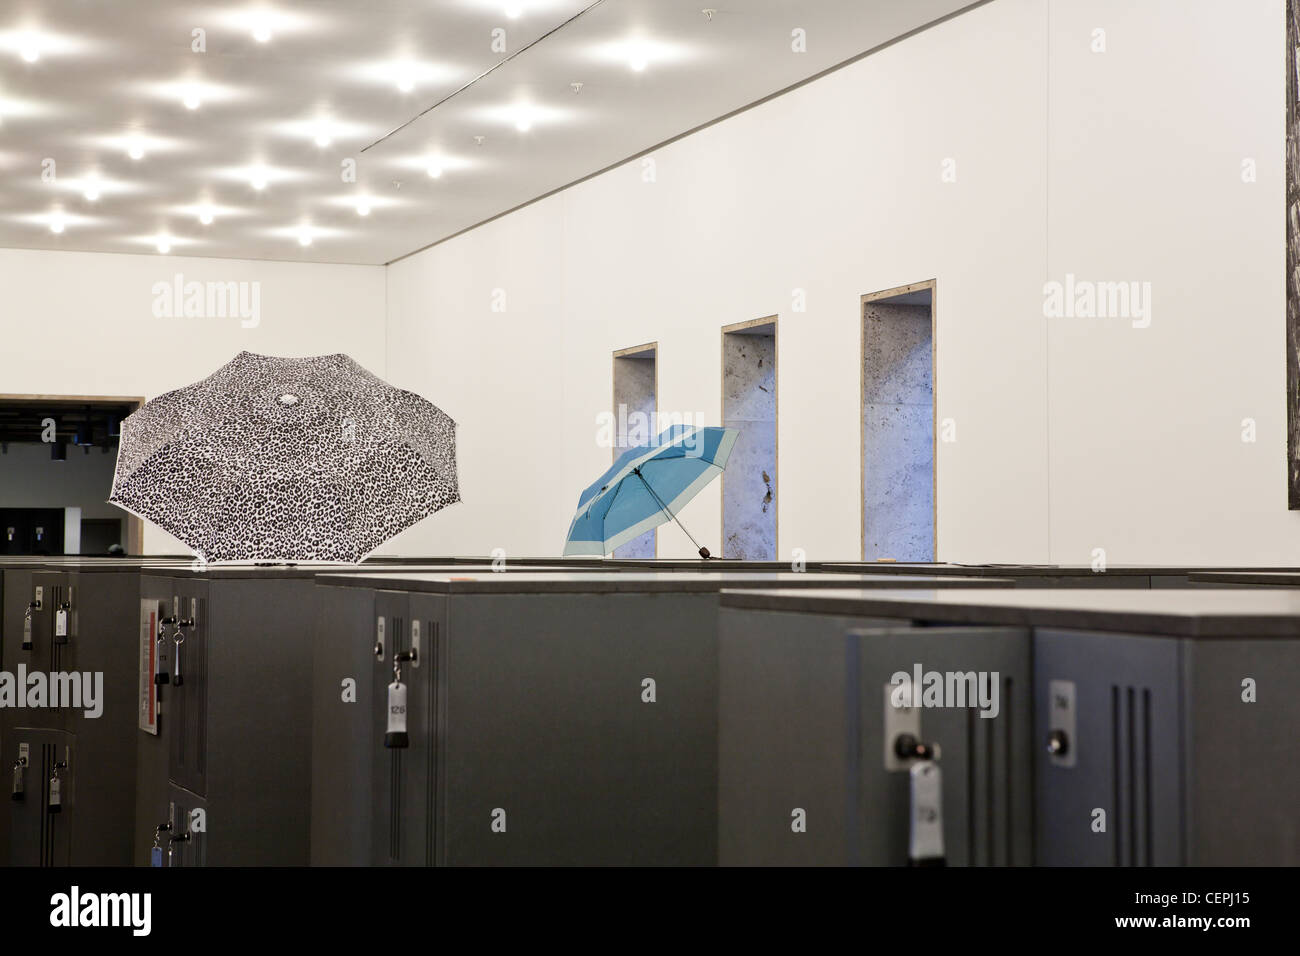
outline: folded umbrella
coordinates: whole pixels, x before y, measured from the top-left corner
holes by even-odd
[[[208,378],[151,400],[124,420],[110,502],[157,525],[186,544],[205,562],[356,562],[396,534],[459,499],[455,451],[455,423],[442,411],[414,393],[392,388],[344,354],[284,359],[242,352]]]
[[[704,559],[711,557],[707,548],[701,547],[677,517],[681,507],[724,470],[738,432],[729,428],[674,425],[662,432],[650,445],[628,448],[605,474],[582,493],[577,512],[569,529],[563,555],[603,555],[668,520],[677,521]]]

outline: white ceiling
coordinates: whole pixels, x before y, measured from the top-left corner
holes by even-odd
[[[971,4],[969,0],[444,0],[277,0],[274,5],[178,0],[0,0],[0,247],[156,253],[159,236],[168,239],[171,254],[373,264],[389,262],[655,146]],[[260,192],[250,185],[250,170],[262,166],[267,183]],[[271,30],[265,43],[254,38],[255,12]],[[794,29],[806,32],[806,53],[791,51]],[[402,63],[413,88],[402,93],[394,65]],[[206,53],[192,50],[194,29],[205,30]],[[356,160],[356,183],[342,181],[346,159]],[[505,30],[505,53],[492,48],[496,28]],[[436,180],[426,173],[432,156],[444,169]],[[515,128],[526,103],[532,128]],[[645,58],[644,70],[631,69],[629,54]],[[127,155],[132,144],[145,148],[138,161]],[[208,225],[198,219],[205,204],[214,218]],[[365,218],[355,211],[363,199],[371,206]],[[316,145],[324,122],[329,145]],[[84,195],[98,182],[98,200]]]

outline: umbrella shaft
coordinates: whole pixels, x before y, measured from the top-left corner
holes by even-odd
[[[664,512],[681,527],[684,532],[703,557],[709,556],[707,550],[700,546],[681,521],[668,507],[644,478],[639,468],[634,468],[633,472],[643,484]]]

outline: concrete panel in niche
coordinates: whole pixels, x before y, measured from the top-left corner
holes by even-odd
[[[1300,85],[1298,79],[1297,50],[1300,46],[1300,2],[1288,0],[1286,7],[1287,34],[1286,103],[1287,120],[1286,137],[1286,202],[1287,238],[1286,242],[1287,338],[1288,493],[1288,510],[1300,510]]]
[[[900,305],[873,302],[866,305],[864,310],[863,401],[867,404],[932,404],[932,362],[931,310],[929,305]]]
[[[932,345],[931,306],[870,301],[863,309],[863,535],[865,560],[888,558],[904,561],[928,561],[934,559],[934,479]]]
[[[869,451],[864,460],[864,492],[867,518],[865,532],[865,560],[891,558],[901,561],[928,561],[933,559],[933,534],[932,409],[927,405],[873,405],[864,408],[864,444]]]
[[[646,443],[657,434],[654,418],[657,407],[655,357],[619,356],[614,359],[614,412],[617,431],[613,453],[615,459],[632,445]],[[620,558],[654,558],[656,554],[656,530],[651,530],[616,549],[614,555]]]
[[[739,431],[725,475],[723,486],[723,555],[728,558],[748,560],[772,560],[776,559],[777,427],[776,340],[774,334],[750,334],[739,332],[723,335],[723,425]]]

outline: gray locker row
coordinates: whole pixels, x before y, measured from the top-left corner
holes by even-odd
[[[536,572],[499,575],[466,564],[435,573],[314,579],[319,569],[207,569],[115,565],[52,572],[5,563],[4,662],[103,672],[119,696],[98,722],[67,712],[5,712],[0,744],[9,767],[27,745],[26,800],[13,800],[11,859],[31,863],[152,861],[154,850],[170,865],[240,863],[905,862],[915,849],[913,758],[887,760],[897,728],[886,727],[881,691],[904,657],[943,672],[998,672],[999,714],[920,709],[915,741],[939,747],[943,851],[949,863],[1261,861],[1286,857],[1295,793],[1284,774],[1273,789],[1242,783],[1234,794],[1260,794],[1246,808],[1284,837],[1251,841],[1216,822],[1217,796],[1176,817],[1161,809],[1204,790],[1191,771],[1210,757],[1178,743],[1221,717],[1172,707],[1166,685],[1102,679],[1135,668],[1155,636],[1181,663],[1195,659],[1177,634],[1116,632],[1114,608],[1096,607],[1055,634],[1073,598],[1044,593],[1030,611],[1010,601],[923,614],[885,590],[1006,586],[987,569],[970,569],[979,581],[941,570],[930,580],[909,579],[900,566],[860,566],[849,598],[831,593],[851,579],[809,574],[640,575],[633,561],[618,576]],[[141,654],[164,619],[181,625],[180,684],[158,687],[156,735],[138,730]],[[1046,750],[1054,682],[1073,685],[1082,735],[1109,740],[1108,749],[1071,742],[1081,770],[1070,777]],[[408,707],[407,747],[384,747],[394,655],[411,654],[415,626],[424,644],[415,660],[400,660]],[[1276,644],[1262,664],[1240,639],[1224,652],[1230,665],[1286,673],[1295,644]],[[38,574],[62,591],[33,615],[34,648],[14,650]],[[1259,761],[1277,734],[1243,744],[1237,762],[1248,781],[1270,772]],[[1294,728],[1295,713],[1278,713],[1275,701],[1240,718]],[[732,604],[795,583],[780,609]],[[1086,839],[1066,842],[1077,820],[1068,798],[1088,802]],[[1223,613],[1243,635],[1259,625],[1240,603]],[[56,641],[56,611],[70,603],[66,641]],[[1066,657],[1055,678],[1042,669],[1053,654]],[[51,813],[50,789],[56,779],[62,806]],[[111,648],[113,661],[101,668],[93,656]],[[792,781],[803,787],[801,800],[785,794]]]
[[[724,863],[887,863],[907,860],[906,829],[876,830],[868,824],[883,813],[908,814],[909,780],[889,751],[899,732],[881,694],[893,674],[919,664],[940,674],[997,671],[1002,695],[997,716],[986,720],[969,707],[921,706],[909,732],[941,749],[943,821],[951,862],[1059,865],[1295,865],[1300,862],[1300,763],[1294,738],[1300,719],[1300,589],[1249,590],[1041,590],[871,593],[849,590],[724,592],[720,617],[720,861]],[[807,833],[791,833],[790,807],[806,809]]]
[[[107,709],[112,719],[84,719],[58,711],[29,711],[0,729],[0,750],[12,766],[22,751],[32,754],[3,832],[15,834],[6,858],[19,863],[151,863],[157,850],[168,865],[306,863],[308,858],[310,704],[308,700],[314,649],[315,594],[311,582],[321,568],[208,568],[151,561],[6,563],[5,658],[32,670],[101,670],[112,693]],[[812,575],[735,574],[728,582],[735,586],[830,586],[831,580]],[[489,581],[503,581],[488,568],[457,565],[457,577],[477,571]],[[139,676],[144,668],[171,682],[150,686]],[[671,590],[686,577],[674,574],[674,584],[658,581],[653,590]],[[710,576],[707,589],[716,596],[724,581]],[[67,632],[56,635],[56,620],[66,620]]]

